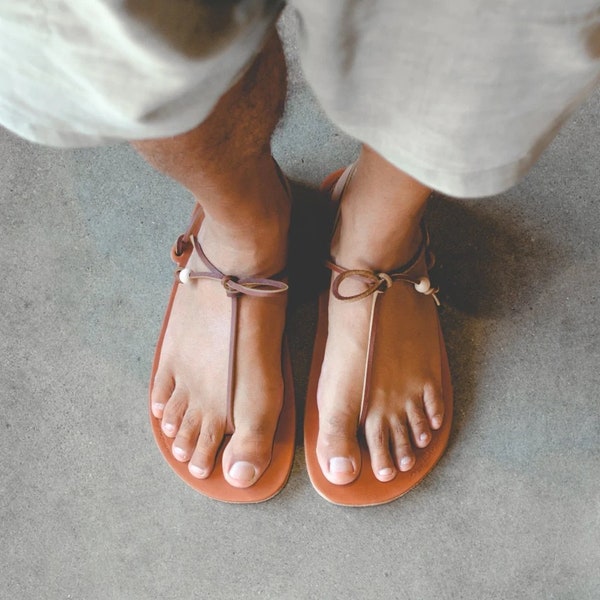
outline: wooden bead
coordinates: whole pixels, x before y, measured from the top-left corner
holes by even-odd
[[[430,280],[426,277],[421,277],[418,282],[414,286],[416,291],[423,294],[427,294],[431,288]]]
[[[182,284],[185,284],[189,282],[190,278],[190,274],[191,272],[189,268],[185,268],[180,271],[179,272],[179,279]]]

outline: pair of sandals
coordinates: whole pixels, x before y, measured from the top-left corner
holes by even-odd
[[[438,304],[436,289],[431,287],[428,276],[433,261],[428,250],[428,239],[425,231],[423,241],[413,258],[399,269],[386,273],[347,269],[329,261],[326,266],[335,273],[330,292],[339,300],[371,302],[371,324],[368,336],[360,415],[357,426],[362,468],[356,479],[347,485],[336,485],[329,482],[322,473],[316,453],[319,419],[317,401],[317,387],[327,339],[329,290],[324,291],[319,297],[319,315],[305,409],[304,440],[307,469],[313,486],[320,495],[334,504],[350,506],[369,506],[387,503],[398,498],[416,486],[434,467],[444,453],[450,434],[453,401],[449,369],[441,328],[438,321],[441,382],[445,416],[441,428],[433,432],[431,441],[426,448],[415,448],[416,463],[411,470],[398,473],[392,481],[382,482],[376,479],[370,466],[369,453],[363,433],[368,407],[373,359],[376,350],[378,314],[382,302],[395,303],[394,288],[408,285],[427,302]],[[248,488],[234,488],[226,482],[222,469],[222,453],[234,429],[233,406],[239,304],[245,295],[263,297],[286,292],[285,273],[280,273],[268,278],[238,278],[224,274],[206,258],[196,237],[203,217],[202,208],[197,204],[187,231],[179,237],[172,250],[172,258],[178,266],[154,359],[150,384],[152,390],[160,358],[162,345],[174,300],[180,285],[185,285],[195,279],[209,279],[221,284],[231,300],[230,348],[226,414],[227,418],[226,435],[215,462],[215,467],[208,478],[200,479],[191,476],[186,463],[177,461],[172,452],[173,439],[163,433],[160,420],[150,413],[153,433],[162,454],[173,470],[191,487],[210,498],[231,503],[258,503],[272,498],[285,486],[292,468],[295,446],[295,403],[290,359],[285,337],[282,344],[282,371],[284,383],[284,398],[273,443],[271,462],[258,481]],[[354,164],[325,178],[322,187],[338,205],[354,170]],[[345,296],[340,293],[340,286],[347,277],[364,283],[364,291],[354,296]],[[195,251],[206,268],[206,271],[190,271],[187,266],[190,257]]]

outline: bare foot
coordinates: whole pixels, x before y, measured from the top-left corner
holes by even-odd
[[[424,448],[431,442],[432,431],[441,428],[444,412],[441,394],[441,363],[438,326],[433,299],[421,295],[408,283],[396,282],[380,297],[380,309],[368,408],[364,432],[375,477],[382,482],[391,481],[399,471],[408,471],[415,466],[414,448]],[[357,433],[361,402],[372,297],[353,302],[338,300],[330,292],[328,337],[318,389],[319,425],[317,456],[324,475],[331,483],[343,485],[355,480],[361,468]],[[345,193],[341,206],[341,216],[332,245],[332,257],[337,264],[348,269],[368,269],[377,273],[394,270],[412,258],[421,241],[420,212],[387,218],[373,219],[359,207],[364,206],[363,189],[352,181]],[[348,278],[344,283],[344,296],[364,292],[365,284]]]
[[[189,472],[196,478],[207,478],[213,470],[217,453],[226,432],[226,405],[229,353],[231,301],[218,281],[195,279],[178,289],[163,342],[160,360],[151,396],[153,415],[161,421],[163,433],[174,440],[172,451],[177,460],[188,463]],[[243,488],[254,484],[269,465],[274,435],[283,400],[283,383],[281,369],[281,350],[287,295],[283,293],[270,297],[241,296],[240,301],[233,422],[235,430],[223,454],[223,470],[226,480],[233,486]],[[289,200],[283,189],[274,191],[281,206],[280,215],[244,223],[236,229],[224,227],[206,216],[197,237],[208,259],[224,273],[239,276],[269,277],[285,268],[289,217]],[[188,264],[192,270],[207,271],[206,267],[194,252]]]

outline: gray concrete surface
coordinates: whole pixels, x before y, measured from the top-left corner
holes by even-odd
[[[168,248],[189,216],[190,200],[186,193],[151,170],[127,146],[69,151],[33,146],[5,132],[0,132],[0,272],[0,405],[2,434],[0,440],[0,597],[8,599],[150,599],[159,598],[254,599],[554,599],[593,600],[600,598],[600,423],[598,401],[600,382],[600,93],[580,109],[523,183],[501,196],[474,201],[434,198],[429,217],[439,260],[438,274],[446,300],[442,315],[453,373],[457,410],[450,448],[436,470],[416,489],[395,503],[373,509],[346,509],[327,504],[311,489],[299,445],[291,481],[277,498],[258,506],[229,506],[203,498],[177,479],[164,463],[151,437],[147,414],[147,383],[152,354],[172,276]],[[288,32],[292,87],[287,115],[275,138],[275,153],[286,172],[311,185],[353,156],[357,146],[327,124],[298,73]],[[290,331],[299,400],[304,393],[316,314],[315,301],[304,298],[293,308]]]

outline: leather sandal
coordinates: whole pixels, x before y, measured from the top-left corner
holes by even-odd
[[[163,456],[172,469],[192,488],[210,498],[231,503],[257,503],[270,499],[284,487],[291,471],[295,447],[295,408],[291,364],[285,336],[282,342],[282,371],[284,383],[284,398],[274,438],[271,462],[260,478],[249,488],[235,488],[225,480],[222,468],[222,454],[235,428],[234,419],[235,370],[238,330],[244,324],[238,323],[239,305],[244,296],[264,297],[287,292],[288,287],[284,280],[286,273],[280,273],[268,278],[240,278],[226,275],[211,263],[204,253],[196,236],[204,216],[200,205],[196,205],[187,231],[178,238],[172,249],[172,257],[177,266],[176,275],[155,353],[150,382],[150,396],[159,364],[163,341],[176,294],[181,285],[193,285],[194,280],[207,279],[221,285],[224,293],[231,299],[231,315],[226,416],[226,433],[216,458],[214,469],[208,478],[202,479],[193,477],[188,470],[188,463],[176,460],[171,450],[174,439],[167,437],[161,429],[161,421],[152,414],[150,399],[150,418],[154,437]],[[205,271],[192,271],[186,266],[194,251],[206,267]]]
[[[416,460],[412,469],[404,472],[398,471],[394,479],[388,482],[381,482],[373,475],[368,448],[364,436],[364,426],[369,407],[373,363],[377,350],[377,334],[380,309],[383,302],[399,302],[393,291],[398,286],[410,286],[416,294],[421,294],[424,302],[432,302],[439,307],[438,289],[432,287],[427,272],[433,265],[433,256],[429,250],[429,240],[426,230],[422,227],[423,235],[421,245],[409,262],[394,271],[381,273],[360,269],[346,269],[329,260],[325,265],[335,274],[331,286],[331,294],[339,300],[349,302],[359,301],[371,303],[371,313],[365,362],[360,413],[357,425],[357,434],[361,455],[361,470],[354,481],[345,485],[335,485],[328,481],[321,471],[316,452],[319,423],[317,400],[317,390],[327,339],[329,290],[324,291],[319,297],[319,317],[308,386],[304,427],[304,440],[307,468],[312,484],[318,493],[332,503],[349,506],[368,506],[386,503],[398,498],[419,484],[434,467],[442,456],[448,443],[452,419],[453,399],[449,368],[442,332],[436,310],[432,311],[437,323],[439,338],[440,368],[443,400],[445,412],[441,428],[433,431],[430,443],[424,448],[413,447]],[[322,188],[338,206],[354,170],[354,165],[329,175],[322,184]],[[340,285],[348,278],[364,284],[364,291],[347,297],[340,292]],[[396,310],[403,310],[400,303]],[[337,218],[333,230],[337,228]]]

